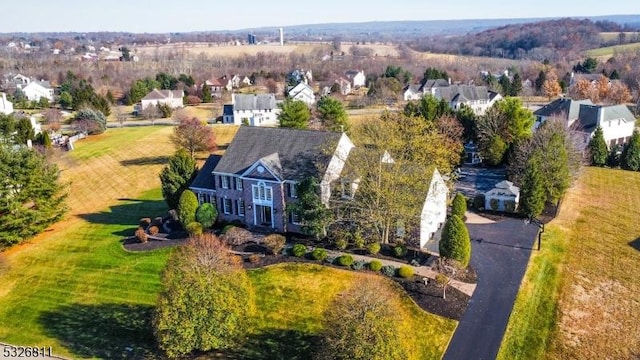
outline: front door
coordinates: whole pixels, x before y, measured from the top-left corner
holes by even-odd
[[[272,220],[272,207],[269,206],[257,205],[257,221],[256,225],[262,226],[273,227]]]

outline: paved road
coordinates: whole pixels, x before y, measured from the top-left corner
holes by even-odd
[[[527,225],[521,220],[507,219],[493,224],[468,224],[472,242],[472,256],[471,263],[478,273],[478,285],[443,358],[447,360],[488,360],[496,358],[516,296],[520,286],[539,228],[532,224]],[[483,242],[477,242],[481,237]]]

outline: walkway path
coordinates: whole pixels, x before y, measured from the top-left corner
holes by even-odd
[[[526,225],[522,220],[507,219],[494,223],[477,223],[468,225],[472,240],[472,255],[471,264],[478,274],[478,287],[471,299],[468,307],[462,317],[444,356],[444,360],[495,359],[499,350],[514,303],[517,294],[526,269],[538,229],[536,225]]]

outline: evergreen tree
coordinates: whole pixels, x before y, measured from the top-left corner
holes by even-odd
[[[205,103],[209,103],[212,101],[212,97],[211,88],[205,84],[204,84],[202,88],[202,102]]]
[[[280,127],[286,127],[300,129],[304,129],[308,128],[308,124],[311,114],[309,109],[303,101],[287,99],[281,104],[281,112],[278,117],[280,123]]]
[[[93,135],[100,134],[106,131],[106,119],[105,115],[101,111],[95,110],[89,108],[85,108],[78,111],[76,115],[72,121],[72,125],[77,129],[81,131],[86,131],[89,135]]]
[[[602,128],[599,125],[589,143],[589,147],[590,155],[591,165],[601,167],[606,165],[607,159],[609,153],[607,147],[603,134]]]
[[[196,211],[196,221],[200,223],[204,229],[208,229],[215,223],[217,216],[217,209],[213,204],[206,202],[199,206]]]
[[[177,212],[180,223],[185,227],[191,223],[195,222],[196,218],[196,213],[198,206],[198,201],[196,195],[190,190],[184,190],[179,199]]]
[[[287,206],[287,211],[296,213],[300,216],[302,223],[302,230],[307,234],[319,238],[325,235],[327,227],[333,219],[333,212],[323,204],[319,194],[320,187],[317,180],[313,176],[302,181],[296,185],[296,191],[298,195],[298,201]]]
[[[514,96],[512,97],[519,96],[523,88],[522,81],[521,77],[519,73],[515,73],[511,82],[509,96]]]
[[[326,128],[332,131],[341,131],[348,132],[349,128],[348,117],[343,105],[339,100],[325,95],[318,103],[317,107],[322,121]]]
[[[541,70],[538,76],[535,81],[535,88],[538,93],[540,93],[542,90],[543,86],[547,79],[546,73],[542,70]]]
[[[628,144],[625,146],[620,159],[621,167],[626,170],[639,171],[640,169],[640,133],[636,130],[635,130]]]
[[[8,246],[19,243],[40,232],[61,218],[66,211],[65,200],[67,195],[64,190],[64,186],[59,182],[59,171],[56,165],[48,164],[44,156],[37,152],[23,147],[16,149],[0,141],[0,172],[3,178],[0,188],[0,222],[0,247]]]
[[[463,267],[467,267],[469,263],[471,255],[471,245],[468,230],[463,220],[458,215],[452,215],[446,222],[442,232],[442,236],[439,245],[439,252],[442,257],[458,261]]]
[[[457,192],[452,202],[451,215],[456,215],[460,217],[460,218],[464,218],[467,209],[467,205],[465,196],[461,193]]]
[[[544,181],[541,173],[539,169],[540,163],[539,165],[540,160],[539,156],[535,155],[528,161],[527,165],[520,189],[519,209],[521,213],[529,217],[537,217],[544,209],[546,198],[544,186]]]
[[[499,82],[499,84],[502,90],[501,92],[503,96],[510,96],[511,92],[511,82],[509,78],[506,74],[504,74],[500,77]]]
[[[177,208],[180,197],[191,183],[197,174],[197,169],[195,160],[189,154],[186,150],[182,149],[170,158],[166,167],[164,167],[160,174],[160,179],[162,187],[162,194],[170,209]]]

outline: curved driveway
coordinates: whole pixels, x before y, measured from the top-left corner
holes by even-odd
[[[507,219],[491,224],[467,224],[472,240],[472,255],[471,264],[478,273],[477,287],[449,345],[443,359],[450,360],[466,360],[495,359],[499,349],[515,299],[528,263],[534,241],[537,237],[538,226],[532,224],[526,225],[523,220]]]

